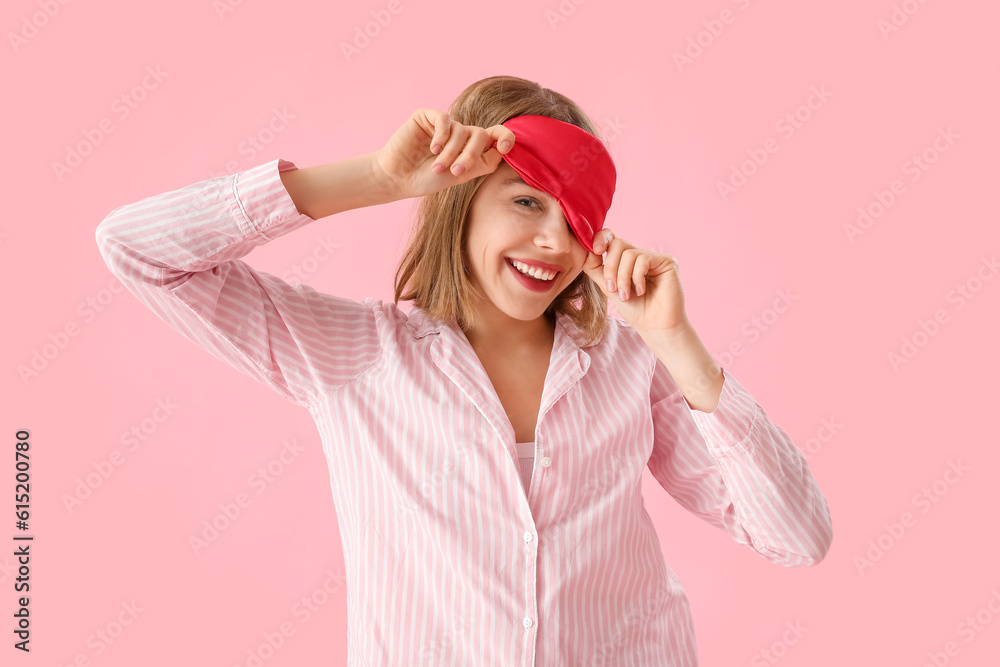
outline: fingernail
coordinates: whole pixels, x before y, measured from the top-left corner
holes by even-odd
[[[437,164],[433,165],[432,170],[436,173],[442,173],[446,167],[442,164]]]
[[[510,143],[508,140],[504,140],[501,144],[501,151],[505,153],[510,150]]]
[[[431,151],[434,155],[435,154],[439,153],[442,148],[443,147],[439,144],[435,144],[431,147]]]
[[[465,170],[465,166],[459,163],[459,164],[454,165],[452,169],[453,173],[457,176],[462,174]]]
[[[614,282],[612,280],[608,279],[607,281],[607,285],[609,293],[613,293],[616,291],[615,288]]]

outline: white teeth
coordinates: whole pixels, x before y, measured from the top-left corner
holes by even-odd
[[[545,281],[553,279],[557,272],[547,272],[537,268],[529,266],[511,259],[510,261],[513,266],[521,272],[539,280]]]

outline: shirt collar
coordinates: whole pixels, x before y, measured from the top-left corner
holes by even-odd
[[[464,338],[464,334],[456,323],[445,322],[431,318],[423,309],[413,306],[408,313],[407,327],[411,330],[416,339],[432,333],[441,334],[446,332],[450,335],[460,336]],[[554,347],[560,347],[560,339],[566,338],[565,342],[581,350],[584,339],[583,333],[569,316],[557,309]]]

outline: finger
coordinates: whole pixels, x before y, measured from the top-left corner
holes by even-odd
[[[499,123],[487,129],[491,142],[496,144],[496,148],[501,155],[506,154],[512,149],[515,143],[515,136],[512,130]]]
[[[480,155],[475,172],[473,177],[493,173],[496,169],[503,158],[494,145],[488,150]]]
[[[649,271],[650,262],[648,254],[642,253],[636,258],[632,279],[635,285],[635,295],[640,296],[644,294],[646,290],[646,277]]]
[[[627,300],[632,292],[632,277],[635,271],[635,265],[638,252],[632,248],[625,248],[622,253],[618,265],[618,270],[617,274],[618,280],[618,289],[620,297],[623,301]]]
[[[432,169],[437,173],[442,173],[450,168],[453,174],[458,175],[464,170],[464,166],[456,172],[457,165],[453,164],[464,148],[470,132],[468,128],[460,123],[451,120],[451,127],[449,133],[449,137],[437,159],[433,162]]]
[[[613,231],[607,228],[600,230],[595,235],[592,244],[594,253],[599,255],[605,252],[612,239],[615,238]]]
[[[493,173],[503,160],[503,155],[509,152],[515,140],[513,132],[501,125],[497,125],[485,130],[482,135],[483,147],[485,151],[480,154],[476,167],[482,167],[475,170],[475,176],[479,176]],[[505,145],[506,151],[501,151],[498,142]]]
[[[604,273],[605,279],[609,293],[614,293],[619,290],[618,279],[618,265],[620,261],[620,257],[625,245],[624,240],[612,237],[605,247],[606,255],[604,261]]]
[[[470,179],[494,171],[501,158],[499,153],[492,147],[493,138],[485,129],[469,125],[470,137],[463,151],[455,163],[462,164],[465,168],[464,174]]]
[[[430,149],[433,154],[439,154],[449,137],[451,124],[449,115],[448,113],[435,110],[425,110],[425,115],[431,123],[434,129],[434,132],[431,140]]]

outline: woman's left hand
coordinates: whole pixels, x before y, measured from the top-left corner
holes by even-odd
[[[678,262],[670,255],[653,253],[639,248],[618,237],[609,229],[601,229],[594,239],[594,252],[590,253],[583,269],[611,299],[618,312],[636,331],[643,335],[655,331],[673,331],[676,327],[689,325],[684,306],[683,293],[678,274]],[[609,289],[608,280],[614,284],[614,290]],[[606,251],[606,258],[601,258]]]

